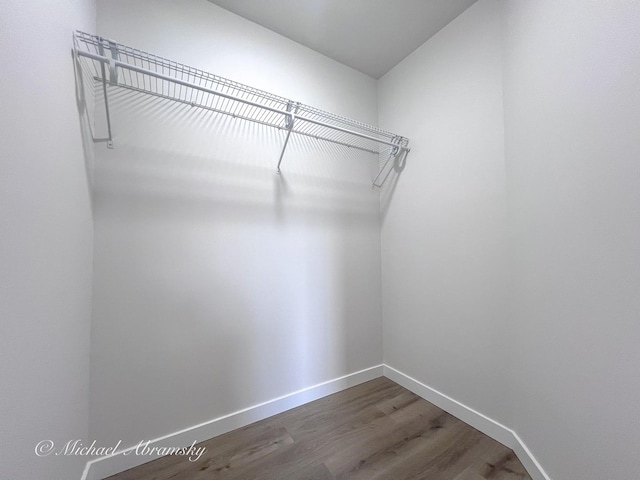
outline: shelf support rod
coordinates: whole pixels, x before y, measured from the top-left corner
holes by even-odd
[[[382,167],[374,179],[372,184],[372,188],[375,187],[381,188],[383,186],[391,171],[391,169],[388,170],[386,175],[380,183],[377,182],[379,178],[385,170],[390,161],[399,157],[400,155],[404,154],[406,155],[410,150],[406,146],[402,144],[402,137],[394,137],[395,146],[391,148],[387,159]]]
[[[386,176],[380,184],[376,183],[379,178],[380,177],[387,166],[391,159],[395,157],[395,155],[391,152],[390,152],[387,159],[375,178],[374,179],[372,184],[372,188],[375,187],[381,188],[386,180],[386,179],[388,175]]]
[[[103,90],[105,105],[105,111],[107,126],[108,135],[107,140],[107,148],[114,149],[113,142],[110,114],[109,105],[107,86],[105,66],[105,62],[100,62],[101,73]],[[99,50],[101,55],[104,56],[104,48],[101,40],[99,44]],[[115,59],[113,59],[111,63],[115,71]],[[113,73],[111,75],[113,78]],[[83,52],[79,52],[80,54]],[[105,56],[105,60],[107,60]]]
[[[287,113],[285,116],[285,125],[287,129],[287,133],[279,159],[277,166],[277,174],[280,175],[281,171],[280,167],[290,136],[292,132],[296,117],[299,107],[299,102],[295,104],[295,109],[293,113]],[[289,101],[287,105],[287,112],[291,112],[293,108],[293,102]]]

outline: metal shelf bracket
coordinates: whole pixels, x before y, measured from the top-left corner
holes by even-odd
[[[285,114],[285,127],[287,130],[287,132],[283,146],[278,162],[277,167],[277,174],[281,176],[281,171],[280,167],[287,145],[295,123],[296,116],[300,106],[300,102],[295,102],[289,101],[287,104],[286,111],[291,112],[295,104],[294,112]]]
[[[393,159],[394,164],[396,160],[402,156],[406,156],[411,150],[407,147],[408,139],[399,136],[395,136],[392,142],[394,145],[389,149],[389,153],[387,158],[383,165],[374,179],[372,183],[372,188],[374,187],[381,188],[384,184],[390,173],[392,168],[386,169]],[[387,171],[381,182],[377,182],[385,170]]]
[[[99,37],[98,50],[100,55],[106,58],[104,48],[106,43],[109,47],[111,55],[108,59],[109,65],[109,84],[112,86],[118,86],[118,75],[116,65],[118,54],[117,44],[115,42]],[[108,136],[106,141],[108,149],[114,149],[110,114],[108,93],[106,76],[105,71],[105,63],[101,61],[100,65],[103,93],[105,104],[105,112]]]

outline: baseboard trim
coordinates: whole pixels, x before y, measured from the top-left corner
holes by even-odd
[[[551,480],[542,467],[516,432],[483,414],[405,374],[388,365],[382,364],[315,385],[206,422],[153,440],[148,444],[152,447],[177,447],[203,441],[307,403],[382,376],[386,377],[463,421],[513,450],[527,470],[533,480]],[[162,455],[131,455],[137,447],[133,446],[110,455],[87,462],[81,480],[99,480],[145,463],[160,457]]]
[[[516,432],[512,431],[514,438],[514,444],[511,448],[520,460],[534,480],[551,480],[544,470],[541,465],[533,455],[526,445]]]
[[[378,365],[312,386],[209,421],[153,440],[148,444],[152,447],[179,447],[185,445],[191,445],[193,441],[200,442],[242,427],[304,404],[382,376],[384,372],[384,365]],[[82,480],[100,480],[104,478],[148,462],[162,455],[136,455],[134,446],[110,455],[92,460],[87,463],[83,473]]]
[[[520,460],[533,480],[551,480],[542,467],[515,431],[433,388],[385,364],[383,370],[386,377],[435,405],[513,450]]]

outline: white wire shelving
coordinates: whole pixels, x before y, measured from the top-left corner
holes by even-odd
[[[272,127],[286,131],[285,141],[277,164],[277,173],[280,169],[291,134],[301,135],[377,154],[386,154],[387,158],[373,182],[373,186],[381,187],[390,172],[388,165],[396,158],[406,155],[409,151],[407,138],[351,119],[340,116],[279,96],[155,55],[88,33],[76,31],[74,35],[74,53],[95,81],[102,85],[108,136],[107,147],[114,148],[109,104],[108,87],[117,87],[136,91]]]

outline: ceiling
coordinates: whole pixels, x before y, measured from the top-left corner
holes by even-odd
[[[477,0],[210,0],[211,2],[321,53],[339,62],[352,67],[376,79],[382,76]]]

